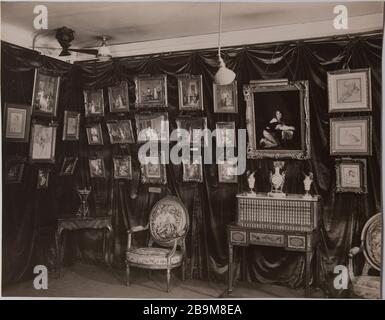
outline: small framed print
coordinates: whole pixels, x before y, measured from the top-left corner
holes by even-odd
[[[146,157],[144,162],[141,165],[141,179],[143,183],[150,184],[167,184],[166,166],[165,155],[162,151],[159,156]]]
[[[55,125],[49,125],[34,123],[32,126],[31,133],[30,152],[29,154],[30,158],[30,162],[41,162],[54,163],[55,161],[56,134],[57,128]]]
[[[237,113],[238,111],[237,82],[234,80],[231,84],[225,85],[217,85],[213,82],[214,113]]]
[[[105,174],[105,170],[104,159],[100,157],[92,157],[88,159],[90,160],[89,161],[90,177],[93,178],[105,178],[106,172]]]
[[[367,193],[367,170],[366,159],[336,159],[336,166],[335,164],[336,172],[336,192],[341,193],[349,192],[356,193]]]
[[[153,113],[151,114],[136,114],[135,117],[136,121],[137,137],[138,142],[154,141],[158,141],[166,143],[169,142],[169,128],[168,113]]]
[[[78,159],[78,157],[65,157],[62,164],[60,172],[60,176],[72,176],[74,173]]]
[[[177,76],[178,82],[179,109],[179,110],[184,111],[182,110],[191,111],[199,111],[203,110],[203,96],[202,79],[202,75],[192,75],[186,74]]]
[[[135,143],[132,127],[131,121],[129,120],[119,120],[117,121],[113,121],[107,122],[107,126],[111,144]]]
[[[161,107],[159,108],[167,107],[168,103],[167,98],[167,75],[140,75],[135,78],[136,92],[136,108],[157,107]]]
[[[114,179],[132,179],[132,168],[131,157],[129,156],[121,156],[119,157],[115,156],[114,158],[113,156],[114,174]]]
[[[4,140],[8,142],[28,142],[29,136],[31,117],[31,107],[27,105],[21,105],[17,104],[5,103],[4,120]]]
[[[6,184],[19,183],[22,181],[22,177],[25,165],[25,158],[15,157],[10,157],[5,163],[5,170],[4,174],[5,178],[4,180]]]
[[[32,100],[33,114],[47,116],[52,117],[56,117],[58,101],[60,80],[60,76],[53,76],[46,73],[39,69],[35,69],[34,84]]]
[[[181,141],[184,139],[189,140],[185,142],[195,145],[203,145],[208,146],[207,117],[198,117],[196,118],[182,118],[176,119],[178,140]]]
[[[197,158],[196,158],[191,161],[183,161],[183,181],[186,182],[203,182],[203,171],[202,158],[201,156]]]
[[[81,114],[77,112],[67,111],[67,109],[64,113],[63,137],[64,142],[65,141],[72,141],[79,140],[80,115]]]
[[[364,117],[355,117],[333,118],[330,119],[330,155],[371,155],[372,151],[371,143],[372,144],[371,118],[369,115]]]
[[[234,158],[230,159],[228,159],[218,163],[218,179],[220,183],[237,183],[238,181],[237,168],[237,160]]]
[[[49,168],[40,168],[39,170],[38,168],[37,183],[37,189],[48,189],[49,177],[51,169]]]
[[[217,122],[216,125],[216,136],[217,146],[219,147],[234,148],[236,145],[236,137],[235,122]]]
[[[104,116],[104,102],[103,89],[92,89],[83,91],[85,108],[85,116],[88,117],[93,117]]]
[[[110,87],[108,87],[108,91],[109,101],[110,112],[115,113],[129,112],[129,105],[128,86],[127,82],[123,81],[118,84],[114,86]]]
[[[103,145],[103,136],[102,132],[101,125],[100,123],[94,123],[96,124],[92,124],[88,127],[86,127],[87,137],[89,146],[90,145]]]
[[[366,69],[344,70],[340,70],[327,73],[328,85],[329,113],[337,112],[372,111],[371,80],[370,68]]]

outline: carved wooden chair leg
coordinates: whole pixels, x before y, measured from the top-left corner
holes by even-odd
[[[126,265],[126,286],[130,286],[130,267],[128,263]]]
[[[167,292],[169,292],[170,287],[171,271],[170,269],[167,269]]]

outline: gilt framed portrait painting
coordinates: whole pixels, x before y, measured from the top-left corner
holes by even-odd
[[[345,159],[343,158],[341,159],[336,159],[336,163],[335,167],[336,171],[336,192],[341,193],[349,192],[354,193],[367,193],[367,164],[366,159],[359,159],[357,158],[353,159],[349,158]]]
[[[72,141],[79,140],[80,117],[80,113],[66,110],[64,113],[63,137],[64,142],[65,141]]]
[[[179,110],[184,111],[199,111],[203,110],[203,98],[202,75],[195,75],[186,74],[177,76],[178,82]]]
[[[5,103],[4,106],[4,140],[7,142],[28,142],[30,129],[31,115],[31,107],[27,105],[13,104],[9,103]]]
[[[33,91],[32,102],[33,114],[39,115],[41,116],[56,117],[58,103],[59,93],[60,77],[51,75],[45,72],[40,69],[35,69],[34,86]]]
[[[88,117],[99,117],[104,116],[104,100],[103,89],[89,89],[83,91],[84,100],[85,112],[85,116]]]
[[[56,137],[57,125],[49,125],[41,123],[33,123],[32,126],[31,133],[30,150],[29,154],[30,158],[30,162],[40,162],[55,163],[55,158]]]
[[[168,103],[167,96],[167,75],[140,75],[135,77],[136,93],[136,107],[140,109],[143,108],[163,108],[167,107]]]
[[[110,112],[115,113],[129,112],[129,105],[128,86],[127,82],[123,81],[113,86],[109,87],[108,90]]]

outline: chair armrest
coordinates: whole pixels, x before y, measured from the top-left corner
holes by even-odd
[[[147,226],[137,226],[132,228],[128,230],[127,231],[128,238],[127,239],[127,249],[128,251],[131,247],[132,238],[132,234],[138,232],[146,230],[149,228],[149,224],[145,225]]]
[[[348,271],[349,277],[352,282],[355,280],[354,270],[353,263],[354,257],[363,250],[362,247],[353,247],[349,252],[349,258]]]
[[[356,255],[362,251],[362,248],[358,247],[354,247],[350,249],[349,254],[349,258],[351,259]]]
[[[177,247],[179,241],[181,237],[178,237],[174,239],[174,244],[172,250],[166,255],[167,261],[168,259],[168,265],[170,262],[171,257],[175,254]]]

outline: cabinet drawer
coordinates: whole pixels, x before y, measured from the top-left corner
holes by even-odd
[[[283,247],[285,242],[284,239],[284,235],[280,234],[265,233],[257,232],[250,232],[249,234],[249,238],[250,244],[264,245],[275,246],[281,246]]]
[[[247,243],[247,236],[246,231],[232,230],[230,232],[230,241],[233,243],[238,244],[242,244],[246,245]]]
[[[287,247],[291,249],[301,249],[305,250],[306,248],[306,237],[304,236],[299,236],[295,235],[293,236],[289,235],[288,238],[288,242]]]

